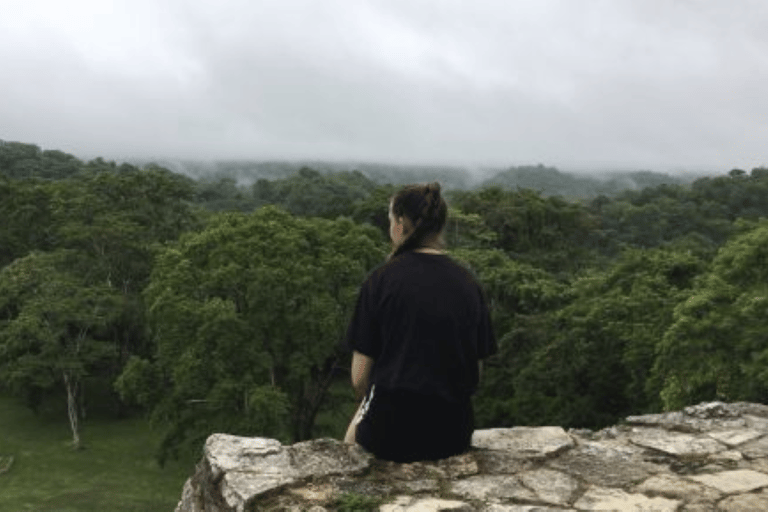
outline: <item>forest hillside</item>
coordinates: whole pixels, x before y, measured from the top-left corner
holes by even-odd
[[[79,445],[93,410],[116,417],[145,416],[162,434],[156,452],[160,461],[196,451],[211,432],[276,438],[287,444],[318,437],[341,437],[356,404],[349,381],[350,356],[341,346],[359,285],[388,252],[387,203],[401,183],[379,183],[357,169],[321,172],[310,167],[243,185],[232,177],[189,177],[155,164],[139,166],[96,159],[85,162],[63,152],[17,142],[1,142],[0,151],[0,392],[39,412],[51,403],[67,404],[62,419]],[[474,269],[487,295],[500,352],[487,361],[475,401],[477,428],[535,425],[600,428],[629,415],[675,409],[707,400],[765,402],[768,397],[768,299],[768,168],[736,169],[689,183],[646,181],[647,186],[574,199],[563,191],[489,183],[471,189],[443,184],[449,207],[446,235],[450,255]]]

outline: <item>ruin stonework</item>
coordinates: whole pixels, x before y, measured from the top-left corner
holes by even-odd
[[[759,404],[708,402],[676,412],[627,417],[621,424],[598,431],[564,430],[559,427],[522,427],[475,430],[470,451],[447,459],[402,464],[378,460],[358,446],[327,438],[284,446],[276,440],[215,434],[207,438],[203,457],[184,486],[176,512],[237,512],[272,510],[321,512],[327,510],[377,510],[381,512],[454,511],[523,512],[590,511],[651,512],[768,511],[768,406]],[[343,501],[361,495],[367,502]]]

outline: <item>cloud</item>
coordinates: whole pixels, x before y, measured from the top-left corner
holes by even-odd
[[[134,0],[130,2],[7,0],[9,16],[0,17],[0,56],[7,79],[0,81],[0,138],[25,141],[73,152],[114,157],[137,156],[208,158],[308,158],[507,165],[542,162],[563,167],[590,166],[666,169],[676,167],[745,168],[765,164],[768,106],[762,99],[762,86],[768,78],[768,6],[759,1],[677,1],[649,0],[539,1],[375,0],[363,2],[293,0],[273,1]]]

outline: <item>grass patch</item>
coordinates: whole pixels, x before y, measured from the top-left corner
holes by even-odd
[[[71,436],[65,414],[42,414],[37,416],[11,398],[0,396],[0,456],[14,456],[14,461],[8,472],[0,475],[0,512],[124,512],[173,511],[181,495],[184,482],[193,471],[196,460],[170,461],[165,468],[160,468],[153,457],[160,436],[150,431],[145,419],[110,420],[99,418],[88,418],[82,426],[81,437],[85,448],[76,452],[70,446]]]
[[[333,507],[333,509],[339,512],[374,512],[379,509],[379,507],[387,501],[387,499],[380,497],[369,496],[353,493],[345,493],[336,498]]]

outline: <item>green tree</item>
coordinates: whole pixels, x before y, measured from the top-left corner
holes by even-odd
[[[149,280],[154,252],[161,249],[163,245],[177,239],[181,233],[199,226],[199,221],[193,213],[190,201],[194,193],[193,183],[187,178],[173,174],[162,168],[139,169],[128,165],[113,170],[86,171],[76,179],[54,183],[51,201],[58,246],[76,251],[79,256],[76,271],[89,283],[105,284],[122,294],[125,308],[119,323],[114,325],[115,335],[120,341],[120,366],[133,354],[147,356],[152,350],[145,333],[144,306],[141,295]],[[120,367],[112,372],[119,373]]]
[[[756,223],[740,222],[736,226],[741,232],[721,248],[714,260],[710,271],[697,281],[692,293],[674,309],[674,321],[659,344],[653,374],[655,384],[660,390],[665,409],[674,409],[704,400],[717,399],[731,401],[741,400],[763,402],[768,398],[768,337],[768,235],[768,222],[763,219]]]
[[[584,206],[568,202],[559,197],[545,198],[531,190],[508,191],[496,186],[469,192],[454,191],[451,195],[453,207],[469,214],[478,214],[489,228],[499,235],[494,246],[503,250],[515,260],[524,261],[545,270],[564,275],[593,264],[595,252],[599,247],[599,240],[595,238],[597,223],[595,218]]]
[[[658,341],[672,322],[672,309],[688,294],[694,278],[703,269],[703,262],[688,253],[661,249],[651,250],[630,249],[607,271],[594,271],[576,280],[572,286],[570,303],[549,316],[548,339],[535,349],[528,365],[513,377],[516,385],[512,408],[525,423],[550,424],[578,427],[601,428],[628,414],[659,409],[658,389],[648,385],[648,377],[654,362],[654,351]]]
[[[549,314],[568,301],[567,288],[550,274],[529,264],[513,260],[498,249],[494,250],[458,248],[449,250],[451,255],[474,272],[484,291],[491,316],[491,321],[499,346],[499,352],[485,363],[482,377],[476,399],[478,424],[491,426],[519,424],[521,419],[515,410],[513,400],[517,392],[515,378],[530,362],[532,355],[552,334],[547,319]]]
[[[0,224],[0,268],[36,249],[44,251],[51,250],[56,242],[53,214],[51,208],[52,185],[38,180],[22,180],[8,179],[0,174],[0,216],[3,220]]]
[[[161,461],[188,447],[196,447],[208,435],[216,430],[245,435],[262,435],[295,442],[311,438],[316,417],[324,403],[338,362],[346,355],[340,349],[357,292],[368,270],[383,259],[385,252],[373,227],[356,225],[349,219],[296,218],[278,207],[266,206],[249,215],[232,213],[214,215],[203,231],[184,235],[178,243],[160,253],[145,293],[150,323],[157,350],[152,358],[134,358],[116,384],[122,395],[142,402],[152,410],[151,420],[168,428],[159,455]]]
[[[43,393],[62,387],[66,393],[68,415],[75,448],[80,446],[79,419],[82,415],[79,400],[81,382],[99,366],[117,357],[115,344],[106,327],[120,314],[121,298],[115,290],[103,285],[85,283],[79,276],[68,271],[73,262],[73,252],[59,251],[51,253],[34,252],[15,261],[0,272],[0,382],[17,395],[22,396],[34,407]]]
[[[252,187],[253,196],[259,205],[270,204],[279,205],[295,215],[320,217],[333,219],[339,216],[349,216],[355,203],[368,197],[375,188],[375,184],[358,171],[322,174],[314,169],[303,167],[297,173],[284,179],[269,181],[260,178]]]

